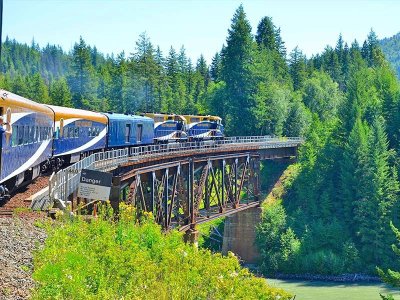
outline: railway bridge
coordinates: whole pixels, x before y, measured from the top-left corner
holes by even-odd
[[[194,231],[197,224],[253,207],[258,206],[260,202],[260,160],[296,157],[299,145],[304,141],[300,138],[273,138],[268,137],[232,137],[217,141],[208,141],[157,145],[153,145],[95,153],[52,175],[49,182],[49,191],[42,200],[33,202],[33,208],[55,206],[65,209],[69,208],[74,209],[75,203],[88,200],[76,198],[81,169],[91,169],[113,173],[113,184],[110,197],[111,204],[117,210],[120,200],[132,204],[140,211],[151,212],[158,223],[166,230],[173,228],[188,232]]]

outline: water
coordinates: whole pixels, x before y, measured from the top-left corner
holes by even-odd
[[[381,300],[379,293],[381,293],[385,295],[389,293],[393,295],[394,299],[400,299],[400,289],[395,289],[380,283],[350,283],[332,282],[310,281],[289,280],[267,279],[268,284],[272,286],[281,288],[291,293],[296,296],[295,300],[373,300]]]

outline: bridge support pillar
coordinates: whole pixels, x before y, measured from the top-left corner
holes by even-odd
[[[187,244],[188,243],[195,245],[196,247],[198,246],[198,242],[199,232],[194,224],[192,224],[190,228],[185,232],[184,236],[184,240]]]
[[[259,254],[256,244],[255,246],[256,229],[256,225],[259,224],[261,216],[261,208],[255,207],[227,216],[225,220],[223,239],[222,253],[226,255],[230,251],[234,253],[247,263],[256,263],[259,258]]]

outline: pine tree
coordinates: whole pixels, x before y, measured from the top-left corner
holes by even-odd
[[[133,55],[132,59],[134,60],[135,64],[135,70],[133,70],[138,77],[143,86],[143,90],[142,92],[144,96],[143,103],[140,108],[143,111],[154,111],[155,101],[155,87],[157,80],[159,70],[159,66],[156,60],[156,54],[152,44],[146,34],[147,33],[142,33],[139,37],[139,39],[136,43],[136,51]]]
[[[219,53],[217,52],[212,59],[211,65],[210,68],[210,75],[212,81],[217,82],[220,80],[221,74],[221,57]]]
[[[397,174],[393,173],[389,165],[389,158],[391,154],[388,150],[388,143],[384,127],[380,119],[375,119],[368,140],[369,147],[365,162],[359,169],[360,182],[356,195],[357,198],[354,204],[355,220],[357,224],[359,236],[360,249],[363,259],[374,267],[377,265],[389,265],[391,257],[384,244],[391,238],[388,234],[390,231],[389,224],[392,206],[396,203],[399,186],[396,178]]]
[[[304,82],[306,78],[306,58],[298,47],[294,47],[296,48],[290,53],[289,64],[289,71],[293,81],[293,84],[294,90],[298,90],[302,87]]]
[[[276,30],[271,18],[269,17],[266,17],[262,18],[258,25],[257,29],[257,33],[255,38],[258,45],[263,45],[266,49],[278,51],[278,45],[276,39]]]
[[[170,92],[167,91],[166,96],[166,100],[163,104],[163,111],[169,112],[182,113],[184,109],[185,97],[186,92],[185,88],[185,84],[183,80],[183,75],[180,71],[180,67],[177,57],[177,55],[173,47],[171,46],[169,54],[166,60],[166,73]]]
[[[94,69],[91,62],[91,54],[90,47],[86,45],[86,44],[82,37],[80,37],[79,45],[77,42],[74,46],[72,53],[72,71],[68,78],[69,85],[71,89],[72,96],[72,100],[75,107],[81,108],[88,107],[95,104],[94,102],[95,100],[97,83],[94,72]]]
[[[228,31],[227,44],[222,53],[222,64],[221,77],[226,83],[227,92],[226,107],[226,118],[227,123],[226,130],[229,134],[240,135],[245,135],[252,134],[252,124],[254,124],[254,116],[252,112],[252,108],[254,103],[254,99],[252,95],[254,88],[254,83],[250,68],[253,58],[255,48],[253,38],[251,32],[251,27],[247,19],[242,5],[240,5],[233,16],[231,27]],[[244,124],[242,120],[247,120]]]
[[[35,74],[28,77],[28,98],[37,102],[42,103],[49,103],[50,101],[48,90],[48,88],[45,83],[43,79],[39,73],[35,73]]]
[[[356,197],[358,189],[360,176],[363,176],[362,171],[367,158],[367,154],[369,150],[368,145],[369,129],[368,125],[359,118],[357,118],[351,131],[343,150],[343,157],[339,164],[340,170],[340,181],[339,198],[342,208],[343,206],[344,220],[349,225],[348,228],[357,228],[358,224],[354,218],[354,214],[353,212],[355,208],[357,199]]]
[[[50,90],[49,94],[51,99],[51,104],[66,107],[72,107],[71,95],[67,82],[65,78],[61,78],[59,79],[54,81],[50,86]]]

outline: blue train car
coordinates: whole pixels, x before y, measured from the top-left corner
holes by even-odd
[[[98,151],[106,148],[107,117],[100,113],[78,109],[68,108],[50,105],[46,105],[54,112],[53,157],[59,166],[65,163],[71,163],[79,161],[82,155],[88,153]]]
[[[144,115],[153,119],[154,121],[154,139],[155,143],[165,143],[173,141],[175,142],[182,141],[182,142],[187,141],[187,136],[184,130],[186,122],[185,118],[179,115],[171,114],[164,114],[146,113]]]
[[[145,145],[152,144],[154,137],[154,122],[151,118],[140,116],[122,114],[110,113],[103,113],[108,119],[108,135],[107,140],[108,148],[114,148],[134,146]]]
[[[1,134],[0,171],[0,191],[0,199],[4,193],[4,186],[10,191],[19,186],[24,182],[35,178],[40,174],[41,168],[47,165],[52,153],[52,141],[53,121],[54,115],[51,109],[47,107],[24,98],[4,90],[0,90],[0,115],[3,117],[4,123],[8,123],[10,126],[4,124],[2,129],[8,129],[6,132]]]
[[[218,139],[222,139],[224,136],[224,127],[222,124],[222,119],[217,116],[209,116],[183,115],[187,122],[186,128],[186,132],[188,136],[189,140],[197,140]]]

